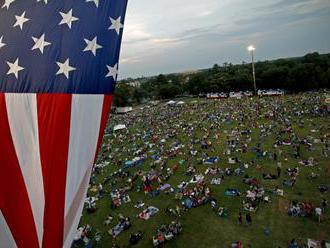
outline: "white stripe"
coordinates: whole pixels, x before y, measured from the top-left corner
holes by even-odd
[[[10,230],[4,217],[1,210],[0,211],[0,246],[3,248],[16,248],[17,246],[15,241]]]
[[[74,220],[72,223],[72,226],[71,226],[63,246],[65,248],[70,248],[72,244],[74,238],[77,232],[78,224],[79,226],[80,219],[82,216],[83,209],[84,205],[85,197],[82,197],[81,201],[79,204],[79,208],[77,212],[75,213]],[[85,178],[88,179],[84,182],[83,183],[84,187],[83,191],[86,192],[87,192],[89,181],[90,175],[91,177],[92,168],[90,168],[89,172],[86,174],[89,175]]]
[[[25,184],[28,194],[36,227],[40,247],[41,247],[43,235],[43,220],[45,200],[44,197],[44,189],[40,156],[39,143],[38,128],[37,105],[36,94],[28,94],[6,93],[6,103],[10,128],[12,138]]]
[[[71,116],[70,131],[69,150],[67,171],[65,203],[65,214],[66,218],[75,197],[78,191],[84,177],[89,168],[92,166],[97,146],[103,105],[103,95],[73,95],[72,99]],[[70,230],[75,230],[78,224],[75,220],[73,226],[68,229]],[[76,213],[76,216],[80,216],[82,209],[83,202],[81,202],[79,208],[80,213]],[[87,182],[82,185],[85,189],[84,194],[86,194],[88,179]]]

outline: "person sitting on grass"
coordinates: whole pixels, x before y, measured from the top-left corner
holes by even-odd
[[[139,231],[136,233],[132,233],[130,236],[130,237],[129,241],[131,245],[136,245],[142,238],[142,233],[143,232]]]
[[[268,180],[274,180],[278,178],[277,175],[274,175],[270,173],[263,173],[263,179]]]
[[[237,242],[232,243],[231,248],[243,248],[242,242],[241,241],[237,241]]]
[[[322,208],[318,207],[316,208],[315,209],[315,213],[319,224],[320,222],[321,224],[322,216]]]
[[[246,215],[246,222],[247,226],[253,225],[252,224],[252,218],[250,213],[249,211]]]
[[[109,214],[104,222],[104,225],[108,226],[107,225],[111,224],[112,220],[113,220],[113,216],[110,214]]]
[[[298,244],[295,239],[292,239],[289,245],[289,248],[299,248]]]
[[[238,220],[238,224],[241,225],[243,224],[242,213],[243,212],[239,211]]]
[[[219,207],[218,211],[218,215],[221,217],[227,217],[228,215],[228,209],[227,209],[224,207]]]
[[[323,198],[321,203],[321,207],[324,213],[325,209],[326,211],[327,205],[327,200],[324,198]]]

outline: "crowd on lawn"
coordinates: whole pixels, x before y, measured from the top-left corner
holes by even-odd
[[[322,105],[323,95],[319,93],[308,93],[295,96],[253,99],[248,98],[219,100],[193,99],[179,105],[173,104],[155,103],[144,106],[124,115],[111,116],[97,163],[94,167],[85,207],[87,214],[97,215],[100,201],[109,201],[110,208],[103,224],[112,238],[114,247],[118,245],[117,238],[121,232],[125,232],[140,219],[147,221],[163,210],[175,220],[169,225],[161,224],[154,234],[141,232],[131,233],[129,242],[133,245],[138,244],[141,239],[149,239],[152,246],[156,247],[175,238],[182,232],[182,224],[178,221],[180,217],[203,205],[210,205],[210,211],[214,211],[215,216],[222,218],[232,215],[237,215],[238,225],[254,226],[253,217],[258,214],[260,208],[267,208],[277,198],[289,199],[285,208],[286,214],[295,218],[308,218],[312,221],[323,223],[329,221],[328,194],[329,180],[323,180],[330,175],[330,122],[316,122],[317,118],[330,118],[326,108]],[[313,199],[307,198],[303,201],[294,199],[291,194],[301,178],[307,174],[307,180],[319,182]],[[87,246],[100,242],[106,233],[101,233],[90,225],[78,228],[75,244],[82,242]],[[133,203],[132,213],[136,213],[133,219],[120,214],[114,218],[111,210],[124,208],[131,200],[133,195],[139,194],[140,199]],[[153,199],[163,195],[177,202],[172,206],[150,206],[144,203],[143,199]],[[224,196],[241,201],[241,207],[237,210],[223,205],[213,192],[222,192]],[[223,188],[222,183],[232,177],[238,178],[242,183],[230,188]],[[295,241],[294,237],[288,237],[288,247],[304,247]],[[242,241],[233,240],[232,247],[243,247]],[[113,126],[121,123],[125,128],[113,132]],[[181,178],[179,182],[171,179]]]

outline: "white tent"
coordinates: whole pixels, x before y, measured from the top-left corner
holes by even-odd
[[[114,125],[113,131],[116,131],[126,129],[126,125],[122,124],[120,124],[115,126]]]
[[[168,101],[165,105],[172,105],[176,104],[176,102],[172,100]]]
[[[116,113],[119,114],[123,114],[133,111],[133,107],[116,107]]]

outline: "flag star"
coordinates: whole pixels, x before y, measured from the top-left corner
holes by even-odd
[[[12,3],[16,0],[5,0],[5,2],[2,7],[3,8],[5,8],[6,6],[7,10],[8,10],[11,4]]]
[[[32,37],[32,39],[33,39],[35,43],[31,50],[39,49],[42,54],[43,54],[44,48],[49,45],[51,45],[51,43],[46,41],[45,40],[45,34],[43,34],[38,38]]]
[[[59,67],[59,69],[56,74],[56,75],[63,74],[65,75],[68,80],[69,76],[69,72],[75,70],[76,70],[76,68],[69,65],[69,57],[64,63],[56,62]]]
[[[67,24],[70,29],[71,29],[72,23],[72,22],[77,21],[80,19],[78,18],[73,16],[72,13],[72,8],[70,11],[66,13],[60,12],[60,13],[62,17],[62,19],[60,23],[59,24],[59,25],[66,24]]]
[[[98,8],[99,4],[99,0],[86,0],[86,2],[94,2],[97,8]]]
[[[15,15],[16,21],[13,27],[19,26],[22,31],[23,28],[23,24],[31,19],[27,18],[25,18],[25,14],[26,12],[24,11],[21,16],[19,16]]]
[[[120,30],[121,29],[124,27],[120,20],[121,20],[121,16],[120,16],[116,19],[112,19],[114,18],[109,17],[111,22],[111,26],[107,29],[110,30],[115,30],[119,36]]]
[[[1,36],[0,39],[0,49],[6,45],[7,44],[3,42],[3,36]]]
[[[48,2],[48,0],[37,0],[37,2],[44,1],[45,4],[49,3]]]
[[[107,65],[108,73],[106,76],[107,77],[111,77],[115,80],[117,79],[118,73],[118,65],[117,63],[112,67]]]
[[[19,61],[19,59],[18,57],[14,63],[11,63],[7,61],[7,63],[9,67],[9,72],[8,70],[7,75],[12,74],[14,74],[17,80],[18,76],[18,72],[24,69],[24,68],[18,65]]]
[[[98,44],[97,43],[97,37],[94,37],[94,39],[90,41],[91,40],[85,39],[84,39],[87,45],[85,49],[82,51],[86,52],[84,51],[91,51],[95,57],[96,55],[96,50],[102,48],[102,46]]]

